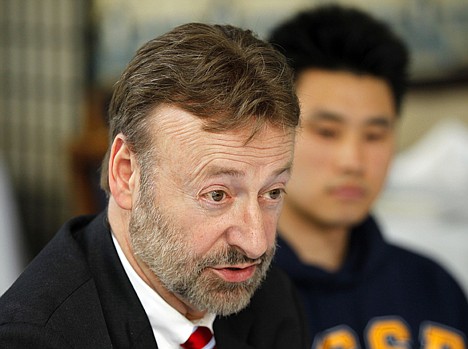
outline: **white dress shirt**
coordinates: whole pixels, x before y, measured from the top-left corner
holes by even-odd
[[[202,318],[195,322],[190,321],[170,305],[156,292],[147,284],[143,280],[136,272],[130,264],[122,250],[116,238],[112,235],[113,240],[119,257],[127,275],[148,317],[159,349],[180,349],[180,344],[185,342],[193,332],[196,326],[207,326],[213,333],[213,323],[216,315],[208,313]]]

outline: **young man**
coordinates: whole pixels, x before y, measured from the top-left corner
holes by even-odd
[[[325,6],[301,13],[281,25],[272,33],[271,41],[285,55],[295,71],[296,88],[301,108],[301,130],[297,137],[292,178],[288,185],[283,211],[279,223],[279,246],[275,260],[293,279],[304,300],[315,348],[406,348],[415,347],[465,349],[468,326],[468,304],[460,288],[448,274],[432,261],[387,243],[369,212],[383,185],[394,151],[395,129],[406,84],[408,55],[405,46],[385,25],[358,10],[333,6]]]
[[[0,300],[0,348],[7,348],[227,348],[306,348],[306,332],[299,304],[291,285],[283,273],[269,267],[274,253],[277,221],[282,206],[284,189],[289,178],[296,127],[299,119],[299,110],[291,73],[284,58],[268,44],[255,38],[252,33],[229,26],[187,24],[149,42],[139,50],[116,85],[109,111],[111,144],[103,164],[102,185],[109,195],[108,210],[96,217],[80,217],[69,221]]]

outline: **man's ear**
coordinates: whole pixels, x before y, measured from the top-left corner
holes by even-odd
[[[138,189],[137,184],[139,173],[136,158],[129,148],[124,135],[118,134],[114,139],[109,158],[109,185],[111,194],[114,199],[121,208],[124,209],[131,210],[133,201],[132,199]]]

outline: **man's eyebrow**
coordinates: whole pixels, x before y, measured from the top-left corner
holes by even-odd
[[[220,167],[216,166],[209,169],[208,173],[207,171],[207,176],[210,177],[228,176],[235,177],[241,177],[245,176],[245,172],[236,168],[230,168]]]
[[[313,113],[306,117],[306,121],[313,122],[325,121],[340,122],[345,122],[345,118],[339,114],[329,111],[321,110]],[[394,123],[394,118],[390,116],[381,115],[377,115],[371,117],[366,120],[364,124],[367,126],[377,126],[382,127],[389,128],[393,127]]]
[[[370,126],[376,126],[380,127],[389,128],[393,127],[394,123],[394,119],[390,118],[391,117],[380,116],[376,116],[369,119],[365,122],[365,125]]]
[[[313,112],[305,117],[306,121],[328,121],[343,122],[344,118],[341,116],[339,114],[324,110],[321,110]]]
[[[274,172],[274,176],[276,177],[284,173],[289,174],[291,173],[292,167],[292,161],[289,161],[285,166],[279,169]]]
[[[240,178],[246,175],[244,171],[236,168],[214,167],[212,167],[207,173],[207,177],[212,177],[227,176]],[[273,176],[278,176],[284,173],[289,173],[291,172],[292,164],[292,160],[285,165],[285,166],[278,169],[273,172]]]

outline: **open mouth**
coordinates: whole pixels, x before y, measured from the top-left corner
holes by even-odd
[[[246,281],[251,278],[254,274],[256,270],[257,266],[255,263],[254,265],[250,265],[245,267],[232,267],[234,266],[215,268],[211,268],[212,271],[219,276],[224,280],[228,282],[242,282]]]

